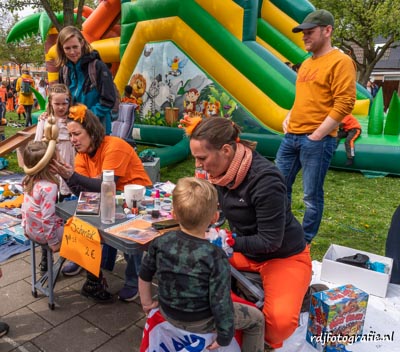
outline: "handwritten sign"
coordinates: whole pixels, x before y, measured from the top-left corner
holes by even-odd
[[[100,236],[97,228],[76,217],[70,217],[64,227],[63,237],[60,251],[60,255],[70,260],[84,268],[98,277],[100,272],[101,256],[102,252],[100,241]]]

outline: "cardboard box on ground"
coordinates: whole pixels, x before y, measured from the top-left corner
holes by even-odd
[[[311,301],[307,330],[306,339],[311,345],[319,351],[327,352],[332,351],[345,351],[344,346],[357,342],[362,336],[368,300],[368,294],[352,285],[345,285],[339,287],[319,292],[313,294]]]

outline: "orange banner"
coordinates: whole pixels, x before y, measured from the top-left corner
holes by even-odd
[[[99,277],[102,252],[99,233],[97,228],[76,217],[70,217],[64,227],[63,238],[60,251],[60,255],[70,260],[84,268],[93,274]]]

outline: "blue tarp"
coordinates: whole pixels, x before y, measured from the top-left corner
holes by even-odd
[[[21,253],[26,251],[30,249],[30,245],[24,245],[19,243],[12,239],[1,245],[0,246],[0,263],[1,263],[13,256]]]

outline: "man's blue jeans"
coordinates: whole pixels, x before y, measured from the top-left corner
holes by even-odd
[[[328,136],[319,141],[311,141],[306,134],[297,135],[286,133],[282,141],[276,157],[276,164],[285,177],[289,200],[291,201],[292,190],[292,186],[299,171],[302,169],[304,198],[303,198],[306,208],[303,220],[303,226],[306,241],[310,243],[317,233],[319,228],[322,217],[324,204],[324,192],[323,188],[324,180],[336,147],[336,138]]]
[[[128,255],[124,253],[124,257],[127,263],[125,271],[125,286],[134,288],[138,288],[138,280],[143,253],[139,249],[137,254]],[[110,271],[114,269],[117,253],[116,249],[103,243],[102,253],[102,257],[101,268]]]

